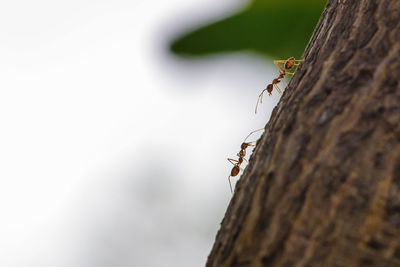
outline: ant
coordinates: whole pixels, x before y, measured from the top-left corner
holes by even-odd
[[[272,83],[267,86],[261,93],[258,98],[257,105],[256,103],[255,113],[257,113],[257,108],[259,103],[262,103],[262,98],[265,91],[267,91],[270,96],[272,92],[274,87],[275,87],[279,94],[282,95],[282,91],[279,88],[277,84],[281,82],[281,81],[285,76],[287,74],[291,75],[295,74],[286,71],[300,64],[298,63],[304,60],[295,60],[295,57],[291,57],[286,60],[275,60],[274,63],[279,69],[279,71],[280,75],[272,81]],[[284,64],[284,68],[283,68],[278,64]]]
[[[229,158],[227,160],[234,165],[234,166],[231,171],[230,175],[228,178],[229,183],[231,192],[233,195],[233,192],[230,178],[238,175],[241,169],[240,166],[244,160],[248,161],[244,158],[246,154],[246,149],[250,146],[254,146],[256,145],[252,144],[254,142],[246,142],[247,138],[254,133],[259,131],[264,129],[262,128],[251,132],[250,132],[248,136],[246,137],[241,145],[241,150],[237,153],[238,159],[238,160],[233,159]]]

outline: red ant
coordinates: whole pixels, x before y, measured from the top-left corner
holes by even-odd
[[[266,90],[270,96],[274,87],[275,87],[279,94],[282,95],[282,93],[277,84],[281,82],[281,81],[285,76],[286,74],[293,75],[293,73],[290,73],[286,71],[300,64],[298,62],[304,61],[302,60],[295,60],[295,57],[291,57],[286,60],[275,60],[274,63],[279,69],[279,71],[280,75],[276,78],[274,79],[272,83],[267,86],[261,93],[258,98],[257,105],[256,103],[255,113],[257,113],[257,108],[259,103],[262,103],[262,100],[263,94]],[[284,68],[283,68],[278,64],[284,64]]]
[[[248,136],[246,137],[241,145],[241,149],[238,153],[237,152],[238,160],[233,159],[229,158],[227,160],[235,166],[232,168],[230,176],[228,178],[229,183],[231,192],[233,195],[233,192],[230,178],[238,175],[241,169],[240,166],[244,160],[248,161],[244,158],[246,154],[246,151],[247,147],[256,145],[252,144],[254,142],[246,142],[247,138],[254,133],[259,131],[264,129],[260,129],[250,132]]]

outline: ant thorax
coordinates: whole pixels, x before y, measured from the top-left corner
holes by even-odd
[[[242,150],[241,151],[237,153],[237,155],[239,158],[243,158],[246,154],[246,152],[244,149]]]

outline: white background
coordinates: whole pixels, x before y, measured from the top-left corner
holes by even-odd
[[[1,1],[0,7],[0,266],[26,267],[204,266],[207,257],[231,196],[227,179],[232,166],[226,159],[236,155],[245,136],[252,130],[263,128],[279,96],[266,97],[258,114],[254,116],[254,107],[259,93],[276,73],[276,69],[251,53],[215,56],[192,60],[179,58],[168,52],[168,43],[185,31],[233,13],[246,3],[241,1],[184,0],[150,1],[29,1],[16,1]]]

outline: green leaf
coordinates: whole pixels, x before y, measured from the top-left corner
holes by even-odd
[[[208,54],[241,51],[253,51],[268,56],[278,58],[286,58],[291,56],[300,57],[312,34],[314,28],[317,23],[324,6],[325,0],[264,0],[260,1],[253,1],[250,6],[239,12],[229,17],[184,34],[172,42],[170,49],[177,54],[187,56],[200,56]]]

